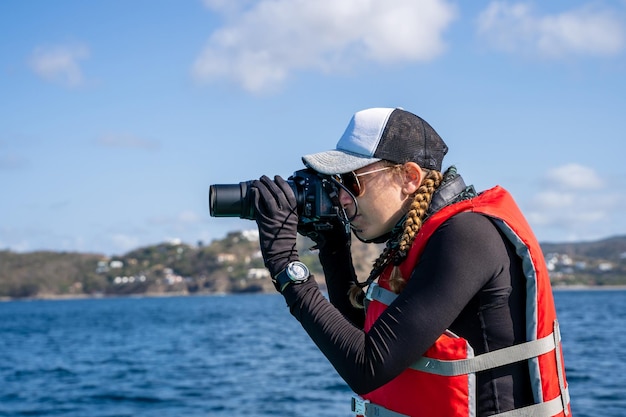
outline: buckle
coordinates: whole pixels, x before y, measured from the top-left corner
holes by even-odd
[[[367,292],[366,290],[365,298],[370,301],[373,301],[375,298],[374,292],[377,291],[378,287],[378,284],[374,282],[372,282],[368,287]]]
[[[366,400],[359,396],[354,396],[353,394],[351,401],[351,410],[358,416],[366,416],[366,411],[367,405],[371,402],[368,400]]]

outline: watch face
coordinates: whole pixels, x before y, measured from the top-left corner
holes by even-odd
[[[287,267],[287,272],[289,276],[292,280],[299,281],[308,278],[309,274],[308,268],[303,263],[299,262],[293,262]]]

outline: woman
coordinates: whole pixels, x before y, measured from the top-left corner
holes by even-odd
[[[558,330],[549,279],[539,245],[509,194],[499,187],[477,194],[471,186],[466,186],[454,167],[441,174],[441,165],[448,148],[433,128],[420,117],[401,109],[375,108],[356,112],[334,150],[302,157],[306,166],[321,173],[335,176],[340,186],[339,199],[354,235],[364,242],[387,243],[366,281],[357,281],[350,254],[350,236],[341,225],[316,236],[330,300],[325,299],[305,265],[299,262],[295,247],[298,222],[295,197],[289,185],[277,175],[274,181],[265,176],[252,184],[262,255],[278,290],[283,294],[291,312],[355,393],[351,409],[358,415],[395,416],[477,416],[569,415],[570,411]]]

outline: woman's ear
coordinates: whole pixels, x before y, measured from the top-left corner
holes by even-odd
[[[413,162],[409,162],[404,164],[403,168],[404,172],[403,192],[409,195],[414,194],[420,186],[422,181],[424,177],[424,173],[419,165]]]

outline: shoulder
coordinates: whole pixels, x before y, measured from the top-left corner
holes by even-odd
[[[414,272],[414,276],[421,277],[416,281],[423,286],[433,284],[438,288],[447,287],[450,294],[455,294],[458,290],[466,296],[466,301],[475,294],[494,277],[507,270],[511,263],[510,254],[506,239],[489,217],[473,212],[465,212],[454,215],[439,226],[427,241],[418,263],[419,272]]]
[[[458,238],[466,235],[475,236],[486,236],[494,234],[499,235],[497,228],[488,216],[473,212],[463,212],[455,215],[446,220],[436,231],[435,234],[440,235],[447,236],[449,235]]]
[[[452,249],[454,253],[462,252],[467,254],[471,254],[482,257],[488,254],[494,254],[499,253],[506,254],[506,243],[497,226],[493,223],[489,217],[478,213],[470,212],[463,212],[453,216],[440,225],[430,238],[425,249],[439,251],[448,250]]]

